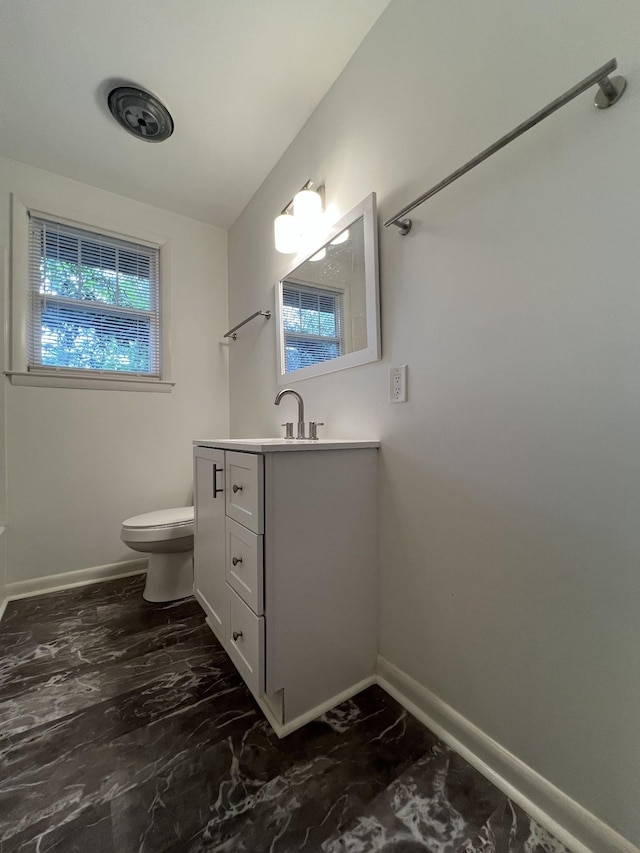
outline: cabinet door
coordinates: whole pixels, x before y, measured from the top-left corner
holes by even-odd
[[[194,590],[196,597],[209,617],[209,623],[221,642],[225,644],[228,613],[228,596],[225,576],[225,451],[208,448],[194,448],[194,491],[195,513],[194,562]]]

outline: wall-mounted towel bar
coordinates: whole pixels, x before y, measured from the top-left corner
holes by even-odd
[[[271,311],[264,311],[260,310],[255,312],[247,318],[240,323],[235,326],[226,333],[225,333],[224,337],[230,337],[234,342],[237,338],[237,330],[249,322],[256,317],[263,316],[267,318],[271,318]]]
[[[596,84],[600,87],[595,99],[595,105],[600,109],[608,108],[618,101],[626,87],[625,77],[617,76],[610,79],[608,75],[617,68],[617,62],[614,58],[594,72],[483,151],[398,212],[392,217],[384,222],[385,227],[392,225],[398,227],[402,235],[408,234],[412,224],[411,220],[404,218],[406,214],[443,189],[541,121],[587,89]]]

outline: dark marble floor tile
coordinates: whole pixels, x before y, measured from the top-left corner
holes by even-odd
[[[507,800],[502,794],[461,758],[443,744],[437,744],[429,753],[421,758],[390,784],[346,830],[325,842],[322,848],[327,853],[346,853],[353,850],[390,851],[418,844],[414,849],[444,853],[459,853],[468,841],[476,836],[489,818]]]
[[[110,804],[85,810],[79,816],[60,825],[50,824],[40,834],[33,836],[29,830],[19,834],[0,844],[0,853],[53,853],[119,853],[113,843],[112,821]]]
[[[569,853],[566,847],[549,834],[464,760],[409,716],[409,722],[428,736],[421,745],[420,735],[412,748],[392,737],[388,743],[397,747],[395,775],[389,786],[367,803],[367,793],[360,789],[366,804],[354,815],[344,808],[338,829],[319,846],[328,853],[355,853],[429,851],[440,853],[558,853]],[[345,703],[327,716],[337,715],[336,730],[347,738],[348,748],[364,760],[362,764],[363,777],[372,774],[372,766],[368,766],[361,737],[351,737],[358,714],[349,703]],[[354,699],[374,711],[370,720],[375,717],[375,708],[382,709],[386,703],[401,711],[394,701],[378,688],[372,688]],[[397,759],[397,755],[414,756],[427,745],[427,751],[403,773],[407,763]],[[389,729],[371,727],[380,736]],[[337,759],[338,752],[330,749],[326,752]],[[346,828],[345,816],[351,819]],[[380,758],[385,760],[383,747]],[[355,790],[352,782],[349,791]],[[291,850],[297,849],[292,842]]]
[[[58,673],[11,698],[0,701],[0,740],[33,730],[38,727],[136,690],[142,698],[139,716],[143,719],[149,704],[160,704],[165,712],[193,698],[194,690],[205,684],[216,690],[225,674],[231,678],[235,675],[235,671],[221,647],[197,638],[190,642],[162,648],[141,656],[117,661],[103,668]],[[0,747],[0,762],[4,750]]]
[[[314,792],[307,784],[309,777],[313,776],[316,760],[310,759],[305,739],[289,738],[279,740],[261,716],[245,732],[232,736],[210,748],[194,751],[182,771],[189,771],[178,780],[167,773],[157,775],[145,785],[114,801],[114,832],[121,849],[137,849],[151,851],[162,849],[163,839],[171,838],[173,844],[167,849],[256,851],[270,849],[277,851],[287,849],[285,835],[294,832],[296,850],[307,849],[303,839],[312,839],[320,810],[311,808]]]
[[[257,716],[247,729],[212,745],[201,743],[183,751],[179,762],[168,762],[147,780],[112,801],[114,833],[117,848],[123,850],[155,851],[169,848],[196,837],[205,830],[215,813],[229,809],[242,818],[253,803],[253,792],[260,789],[283,770],[268,748],[266,762],[247,773],[243,767],[247,744],[252,741],[270,743],[270,739],[265,733],[266,722]]]
[[[145,664],[158,663],[158,671],[152,674],[144,666],[144,677],[135,685],[133,673],[121,671],[132,668],[128,665],[111,667],[102,677],[98,687],[108,698],[61,719],[45,722],[27,731],[7,735],[0,743],[0,764],[6,777],[15,776],[33,767],[44,766],[54,772],[56,763],[67,761],[77,753],[91,761],[95,754],[113,741],[139,728],[148,726],[181,713],[188,715],[193,708],[191,723],[197,722],[201,713],[210,713],[213,720],[222,719],[229,706],[229,694],[235,696],[231,704],[255,711],[255,706],[239,677],[221,650],[194,650],[187,647],[162,652],[160,662],[155,655],[146,656]],[[213,711],[198,710],[201,704],[218,696],[220,700]]]
[[[518,806],[507,799],[489,819],[479,834],[464,847],[463,853],[569,853],[568,849],[531,818]]]
[[[134,577],[12,602],[0,627],[0,853],[214,853],[319,853],[349,853],[431,851],[442,853],[568,853],[565,849],[376,686],[367,690],[282,740],[277,738],[204,620],[195,600],[153,605],[141,599],[144,577]]]
[[[196,785],[204,793],[188,829],[190,834],[206,812],[209,799],[209,820],[188,842],[176,838],[176,850],[188,850],[197,853],[210,850],[257,851],[318,851],[323,840],[364,810],[366,804],[415,758],[433,745],[437,740],[378,688],[373,688],[327,714],[315,723],[281,742],[288,745],[278,755],[273,733],[264,725],[258,726],[237,746],[230,742],[219,745],[214,783]]]
[[[25,625],[30,621],[43,617],[48,621],[52,619],[63,618],[69,613],[77,616],[94,612],[97,604],[105,605],[140,597],[147,577],[142,574],[129,577],[57,591],[10,601],[0,624],[0,633],[12,629],[15,624]]]
[[[84,736],[79,732],[76,740],[68,739],[65,749],[55,748],[57,755],[46,764],[33,765],[18,775],[0,780],[0,838],[4,839],[15,833],[17,827],[24,832],[30,826],[33,836],[42,833],[54,817],[58,823],[75,815],[80,807],[93,808],[109,802],[121,793],[146,782],[170,768],[174,770],[189,759],[189,751],[206,748],[231,734],[243,731],[259,718],[259,714],[245,687],[236,686],[230,689],[217,691],[214,695],[120,736],[106,736],[95,728]]]
[[[0,702],[18,695],[41,683],[42,679],[68,676],[70,672],[103,665],[113,661],[139,657],[157,649],[184,643],[203,632],[202,615],[195,610],[198,606],[193,599],[188,599],[180,606],[154,608],[146,603],[137,615],[130,612],[106,619],[68,616],[65,620],[40,620],[19,637],[14,633],[10,634],[11,647],[3,654],[0,666]]]
[[[339,769],[345,785],[349,783],[358,789],[363,800],[368,801],[378,794],[393,779],[420,757],[426,754],[439,742],[436,736],[415,719],[378,686],[373,686],[307,725],[300,735],[307,739],[309,755],[313,757],[324,757]]]
[[[35,684],[31,688],[0,700],[0,761],[2,754],[2,743],[6,738],[17,735],[74,713],[82,708],[89,707],[95,703],[100,694],[100,672],[95,670],[77,676],[71,671],[55,674],[42,683]]]
[[[33,638],[30,631],[25,628],[20,629],[17,625],[11,631],[7,630],[0,634],[0,652],[1,656],[0,663],[0,673],[7,664],[9,656],[20,652],[23,647],[33,642]]]
[[[181,834],[168,849],[173,853],[180,851],[199,853],[206,851],[235,851],[248,853],[296,851],[318,851],[322,840],[351,813],[362,806],[357,794],[348,789],[334,790],[327,800],[325,780],[320,781],[316,775],[321,759],[293,764],[283,768],[280,773],[265,780],[253,773],[249,776],[236,773],[232,751],[226,754],[220,744],[217,771],[190,779],[181,789],[192,790],[189,822],[180,826]],[[173,792],[170,813],[186,814],[178,792]],[[155,817],[156,831],[166,832],[166,827]],[[150,835],[151,844],[140,849],[151,851],[158,839]]]
[[[193,595],[173,602],[159,603],[153,603],[145,601],[140,594],[121,601],[97,603],[96,612],[98,620],[113,627],[123,625],[129,628],[137,629],[157,626],[163,624],[173,624],[195,616],[202,623],[203,612]]]

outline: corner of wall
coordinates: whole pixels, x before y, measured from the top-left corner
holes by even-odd
[[[0,620],[5,609],[7,597],[6,532],[5,526],[6,520],[6,416],[5,407],[5,388],[6,378],[3,374],[7,360],[7,343],[8,339],[6,322],[8,302],[7,286],[8,282],[8,265],[9,257],[7,248],[0,244],[0,304],[4,309],[3,314],[4,322],[0,324]]]

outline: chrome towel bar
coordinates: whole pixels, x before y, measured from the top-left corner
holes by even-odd
[[[237,338],[237,330],[249,322],[253,319],[258,316],[263,316],[267,318],[271,318],[271,311],[266,310],[266,311],[260,310],[255,312],[247,318],[235,326],[223,335],[225,338],[228,337],[235,341]]]
[[[392,225],[398,227],[402,235],[408,234],[412,224],[411,220],[404,218],[406,214],[443,189],[541,121],[587,89],[596,84],[600,87],[595,99],[595,105],[600,109],[605,109],[616,103],[625,91],[626,81],[624,77],[617,76],[610,79],[608,75],[617,68],[617,62],[615,57],[501,138],[395,214],[383,223],[386,228]]]

